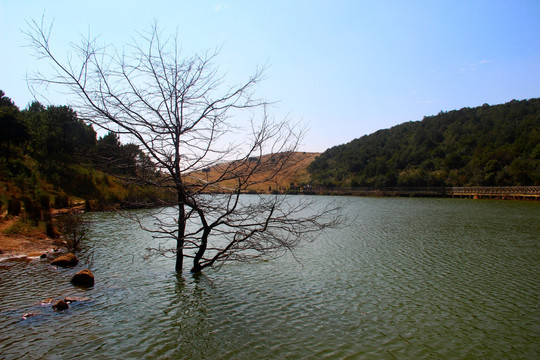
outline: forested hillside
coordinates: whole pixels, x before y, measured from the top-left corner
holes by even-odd
[[[416,122],[409,122],[356,139],[349,143],[331,148],[318,156],[308,167],[312,184],[330,187],[345,187],[491,186],[540,185],[540,99],[531,99],[492,106],[486,105],[441,113]],[[11,200],[18,200],[31,207],[47,198],[61,207],[70,198],[89,200],[101,207],[113,204],[149,203],[164,195],[125,180],[157,176],[154,166],[144,152],[132,144],[122,144],[117,135],[111,133],[98,137],[93,127],[84,123],[69,106],[44,106],[36,102],[21,111],[0,89],[0,208],[5,210]],[[283,174],[284,192],[291,183],[302,185],[310,182],[305,174],[306,161],[302,161],[291,173]],[[259,191],[277,191],[272,185],[265,184]]]
[[[435,116],[426,117],[421,121],[406,123],[356,139],[346,144],[330,148],[318,157],[309,167],[313,183],[326,186],[378,187],[399,186],[478,186],[540,185],[540,98],[520,101],[514,100],[505,104],[490,106],[486,104],[475,108],[464,108],[456,111],[442,112]]]
[[[36,101],[21,111],[0,89],[0,201],[0,209],[5,210],[10,201],[23,202],[26,208],[37,206],[46,207],[48,202],[64,207],[70,199],[88,200],[100,207],[115,204],[146,200],[156,195],[147,190],[121,179],[135,178],[136,173],[146,172],[148,176],[152,176],[154,169],[147,157],[138,147],[131,144],[122,144],[115,133],[110,133],[98,138],[95,129],[78,118],[76,112],[68,106],[44,106]]]

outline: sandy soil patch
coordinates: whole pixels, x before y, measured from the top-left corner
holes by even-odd
[[[5,234],[2,232],[16,223],[17,219],[11,219],[0,222],[0,259],[25,256],[28,257],[35,257],[48,252],[52,252],[56,250],[65,250],[61,241],[57,239],[48,238],[42,230],[38,229],[33,230],[29,233],[23,235],[19,234],[12,235]]]

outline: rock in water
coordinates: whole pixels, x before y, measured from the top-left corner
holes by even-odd
[[[73,267],[77,265],[79,261],[73,253],[68,253],[58,257],[51,262],[52,265],[54,265],[62,267]]]
[[[68,309],[69,309],[69,305],[64,301],[63,300],[59,300],[57,303],[52,306],[52,308],[56,311],[62,311]]]
[[[54,302],[54,298],[48,298],[50,299],[42,300],[40,301],[40,305],[48,305],[53,303]]]
[[[83,269],[74,275],[70,282],[74,285],[77,286],[90,287],[94,286],[94,276],[91,271],[87,269]]]
[[[26,320],[32,317],[34,317],[40,315],[40,313],[25,313],[22,317],[23,320]]]
[[[81,302],[90,301],[90,298],[84,297],[65,297],[64,300],[68,304],[76,302]]]

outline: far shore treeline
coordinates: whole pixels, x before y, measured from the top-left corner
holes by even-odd
[[[308,168],[313,183],[325,187],[427,187],[454,186],[540,186],[540,98],[518,101],[514,100],[504,104],[491,106],[487,104],[481,106],[440,113],[434,116],[425,117],[422,121],[404,123],[354,140],[346,144],[333,147],[327,150],[314,160]]]
[[[330,187],[396,187],[455,186],[518,186],[540,185],[540,99],[530,99],[492,106],[485,104],[478,107],[440,113],[416,122],[409,122],[356,139],[346,144],[333,147],[318,156],[308,167],[310,179],[301,184],[292,182],[286,192],[307,185]],[[74,199],[85,200],[87,205],[97,209],[120,205],[124,207],[155,203],[167,195],[156,190],[137,185],[134,179],[159,176],[150,160],[138,146],[131,144],[122,144],[118,135],[111,132],[99,137],[94,128],[78,118],[76,112],[68,106],[45,106],[35,101],[21,111],[0,89],[0,208],[3,212],[13,200],[29,203],[41,203],[45,197],[58,206],[65,206]],[[294,171],[306,171],[305,167]]]

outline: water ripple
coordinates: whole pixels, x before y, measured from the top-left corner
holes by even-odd
[[[81,254],[81,265],[75,269],[57,269],[42,261],[7,260],[0,263],[0,355],[6,359],[67,359],[85,356],[130,359],[236,359],[257,358],[280,359],[495,358],[535,358],[539,357],[540,279],[539,208],[535,203],[433,199],[377,199],[353,198],[347,208],[359,220],[339,230],[328,232],[314,242],[302,245],[295,253],[300,262],[289,256],[263,263],[225,265],[220,271],[194,277],[187,273],[178,276],[172,272],[173,260],[164,258],[144,260],[145,248],[155,243],[149,235],[139,231],[127,220],[115,214],[90,214],[94,224],[91,241]],[[89,263],[98,281],[94,288],[86,291],[69,285],[73,273]],[[55,313],[49,305],[40,305],[40,299],[86,296],[92,301],[79,303],[63,313]],[[22,321],[22,313],[39,312],[37,316]],[[66,323],[70,330],[68,335],[58,336],[65,333]]]

